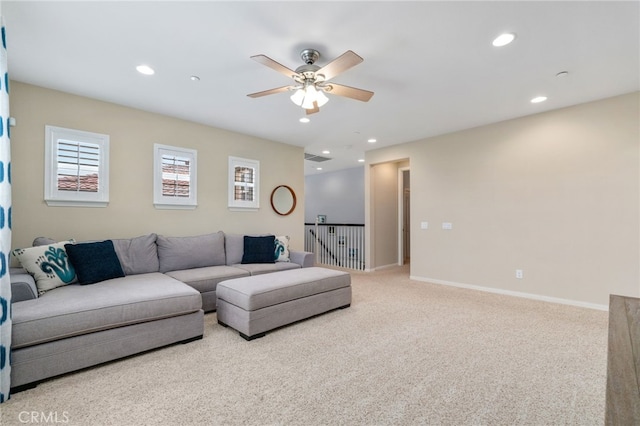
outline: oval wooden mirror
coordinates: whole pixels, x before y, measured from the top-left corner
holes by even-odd
[[[271,205],[274,211],[278,214],[284,216],[288,215],[293,212],[296,206],[296,197],[295,193],[292,188],[286,185],[279,185],[272,191],[271,196]]]

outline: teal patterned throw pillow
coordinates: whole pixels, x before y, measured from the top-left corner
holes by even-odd
[[[24,269],[34,277],[40,295],[52,289],[75,282],[76,278],[76,274],[74,269],[68,258],[64,245],[67,244],[74,244],[75,240],[69,240],[52,244],[33,247],[16,249],[12,251],[13,255],[18,259]]]
[[[275,258],[276,262],[290,262],[289,240],[289,236],[277,236],[275,239]]]

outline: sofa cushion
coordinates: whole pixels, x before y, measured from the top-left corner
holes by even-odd
[[[199,292],[189,286],[158,272],[117,278],[86,286],[74,284],[61,287],[46,293],[36,299],[19,302],[13,305],[13,318],[12,349],[29,346],[93,332],[195,312],[201,309],[202,300]]]
[[[274,235],[260,237],[244,236],[244,252],[241,264],[264,263],[275,263],[275,237]]]
[[[13,250],[12,253],[18,260],[24,269],[34,277],[39,295],[47,291],[74,282],[76,278],[75,270],[68,258],[65,248],[65,244],[73,244],[75,240],[68,240],[66,241],[27,248],[21,248]]]
[[[264,263],[244,264],[240,264],[234,265],[234,267],[241,269],[247,272],[251,275],[258,275],[268,273],[301,268],[300,264],[292,262],[277,262],[273,263]]]
[[[229,265],[239,264],[242,260],[244,249],[244,235],[238,234],[225,234],[225,245],[226,261],[226,265],[231,266]]]
[[[215,291],[218,283],[228,279],[236,278],[250,275],[248,271],[241,269],[224,265],[215,266],[181,270],[167,272],[166,274],[176,279],[189,285],[202,293]]]
[[[225,264],[224,232],[220,231],[215,233],[197,236],[185,237],[167,237],[160,235],[157,236],[157,241],[159,264],[159,272],[164,272]]]
[[[105,240],[107,241],[73,244],[66,244],[65,247],[70,260],[76,271],[78,282],[83,285],[95,283],[113,278],[124,277],[123,271],[111,240]]]
[[[129,275],[155,272],[159,272],[159,265],[157,245],[156,244],[157,234],[153,233],[129,239],[113,239],[113,245],[120,262],[125,275]]]
[[[276,262],[290,262],[290,257],[289,244],[290,236],[276,236],[275,239],[275,248],[274,246],[275,254],[274,252]]]

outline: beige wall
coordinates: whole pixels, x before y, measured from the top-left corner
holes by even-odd
[[[524,293],[545,298],[562,299],[588,305],[607,306],[609,293],[640,297],[640,169],[639,160],[640,122],[639,93],[634,93],[369,152],[366,156],[367,165],[409,158],[411,167],[411,275],[416,278],[452,284],[477,286],[497,291]],[[379,187],[370,180],[372,194],[366,207],[370,218]],[[453,222],[452,231],[441,230],[441,222]],[[524,279],[515,279],[515,269],[523,269]],[[429,230],[419,229],[422,221],[429,221]],[[370,241],[378,241],[374,234]]]
[[[17,126],[12,129],[13,247],[29,246],[35,237],[44,235],[57,239],[74,238],[78,240],[134,237],[151,232],[172,236],[184,236],[219,231],[246,233],[266,232],[290,235],[292,248],[302,250],[304,230],[304,191],[303,148],[260,139],[169,117],[12,81],[10,103],[11,115],[16,118]],[[110,204],[105,208],[48,207],[43,200],[44,130],[46,124],[110,135]],[[158,210],[153,207],[153,143],[196,149],[198,156],[198,207],[194,210]],[[258,212],[232,212],[227,209],[228,155],[260,160],[260,208]],[[280,183],[293,187],[299,201],[292,215],[283,218],[272,211],[269,200],[271,190]]]
[[[371,221],[371,229],[375,230],[373,236],[376,249],[373,253],[374,255],[374,264],[376,268],[397,264],[398,236],[397,232],[398,214],[397,204],[398,177],[397,167],[395,163],[382,163],[384,164],[373,165],[370,170],[370,177],[372,181],[372,185],[376,188],[372,202],[373,207]]]

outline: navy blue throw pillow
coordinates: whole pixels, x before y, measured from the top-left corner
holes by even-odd
[[[243,264],[260,263],[275,263],[275,236],[271,235],[271,236],[254,237],[248,236],[244,236],[244,251],[241,263]]]
[[[73,244],[66,244],[65,249],[71,263],[75,269],[79,284],[91,284],[113,278],[121,277],[125,276],[111,240],[107,240],[100,242]]]

